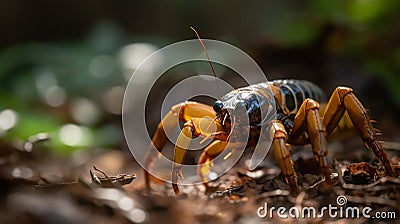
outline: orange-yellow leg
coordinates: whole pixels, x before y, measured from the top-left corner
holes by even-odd
[[[278,120],[274,120],[271,125],[270,134],[272,140],[272,144],[274,151],[275,157],[278,162],[280,168],[287,182],[290,186],[293,193],[298,193],[297,175],[295,171],[293,166],[293,162],[290,156],[290,153],[288,149],[286,144],[287,138],[287,133],[282,123]]]
[[[326,179],[326,180],[330,180],[331,171],[328,166],[327,157],[327,149],[326,132],[321,117],[319,113],[319,103],[314,100],[310,99],[306,99],[302,104],[294,120],[293,128],[290,134],[290,139],[296,139],[305,132],[307,132],[311,143],[314,156],[320,167]]]
[[[218,132],[222,129],[220,125],[216,123],[214,119],[210,117],[204,117],[200,118],[196,117],[197,118],[192,118],[184,124],[184,128],[182,129],[180,134],[175,145],[174,152],[174,159],[172,175],[172,185],[175,193],[178,194],[179,190],[177,183],[179,177],[183,178],[181,171],[182,164],[187,150],[190,144],[193,137],[201,136],[206,137]],[[226,141],[226,136],[220,135],[219,137]]]
[[[198,168],[198,173],[200,177],[201,180],[206,188],[208,187],[208,183],[207,185],[208,180],[207,176],[209,172],[209,169],[211,161],[215,158],[222,152],[224,151],[228,143],[229,142],[218,140],[217,140],[213,142],[208,146],[206,148],[199,158],[198,163],[199,167]]]
[[[157,156],[157,152],[153,149],[156,148],[160,154],[162,149],[166,143],[167,139],[166,132],[170,132],[178,125],[178,120],[187,122],[193,117],[205,117],[207,116],[215,118],[215,113],[211,106],[195,102],[186,102],[184,103],[178,104],[172,107],[168,113],[162,120],[159,124],[155,133],[152,139],[152,143],[149,147],[148,151],[146,155],[145,164],[145,181],[147,189],[150,189],[150,178],[151,174],[146,171],[151,169],[155,159]]]
[[[330,134],[336,127],[346,110],[354,126],[359,133],[363,141],[367,148],[371,149],[380,161],[384,166],[388,176],[396,176],[387,154],[383,150],[382,145],[378,142],[376,132],[375,132],[367,112],[365,108],[357,98],[353,92],[352,88],[342,87],[337,87],[333,93],[326,107],[323,118],[323,123],[326,128],[327,133]]]
[[[193,133],[196,129],[192,122],[188,121],[189,122],[186,122],[177,140],[174,150],[174,159],[173,157],[174,162],[173,164],[171,177],[173,189],[176,194],[180,193],[179,192],[179,189],[177,185],[178,181],[178,177],[184,178],[181,171],[181,167],[185,157],[187,149],[189,146],[193,135],[197,136],[200,134],[196,133]]]

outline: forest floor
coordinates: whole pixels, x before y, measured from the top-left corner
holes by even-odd
[[[127,150],[96,150],[80,152],[68,158],[53,156],[39,145],[29,152],[4,142],[1,143],[0,170],[1,223],[31,223],[35,222],[54,223],[237,223],[291,223],[295,221],[299,223],[347,223],[350,217],[352,223],[397,223],[400,215],[400,179],[385,176],[383,168],[371,152],[365,149],[360,139],[355,137],[344,141],[335,141],[330,143],[330,157],[333,181],[328,184],[320,175],[309,146],[294,147],[292,154],[302,191],[298,194],[292,194],[274,161],[250,173],[240,161],[236,166],[221,177],[210,183],[210,187],[206,192],[203,185],[181,186],[181,194],[176,197],[169,183],[153,182],[151,193],[144,188],[143,172]],[[296,215],[295,211],[310,207],[315,208],[317,217],[310,217],[300,218],[284,217],[291,212]],[[360,210],[359,218],[351,218],[350,213],[346,216],[346,208],[356,208]],[[398,151],[387,151],[394,163],[399,161]],[[371,218],[363,217],[362,210],[367,207],[372,208],[368,213]],[[324,209],[330,206],[338,207],[331,215]],[[386,219],[375,217],[377,213],[387,215]],[[99,171],[94,170],[94,165],[105,173],[106,177]],[[285,209],[282,213],[278,208]]]

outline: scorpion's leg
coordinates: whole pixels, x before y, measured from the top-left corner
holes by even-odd
[[[286,180],[290,186],[293,193],[298,193],[297,175],[295,171],[293,166],[293,162],[290,156],[290,153],[288,149],[286,144],[287,138],[287,133],[282,123],[278,120],[274,120],[271,124],[270,135],[273,141],[273,146],[275,157],[278,162],[280,168]]]
[[[212,160],[217,157],[220,153],[224,151],[228,143],[227,141],[226,141],[217,140],[213,142],[208,146],[206,148],[201,155],[198,161],[198,173],[205,187],[207,188],[208,186],[207,182],[208,182],[207,174],[209,173],[209,167]]]
[[[367,112],[365,108],[358,99],[353,92],[352,88],[342,87],[337,87],[333,93],[326,107],[323,118],[323,123],[326,128],[327,133],[330,134],[336,127],[346,110],[354,126],[359,133],[363,141],[367,148],[371,149],[383,165],[384,165],[387,175],[392,176],[396,176],[387,154],[383,150],[382,145],[378,142],[376,132],[375,132]]]
[[[306,99],[302,104],[300,108],[295,117],[294,121],[293,128],[290,134],[290,138],[294,140],[298,138],[302,133],[307,132],[311,143],[314,156],[320,167],[325,177],[328,182],[330,180],[331,172],[328,166],[327,157],[327,150],[326,131],[319,113],[319,103],[312,99]]]
[[[215,119],[210,117],[204,117],[200,118],[193,118],[189,121],[184,124],[184,128],[182,129],[180,134],[176,142],[174,150],[174,159],[172,175],[172,185],[175,193],[178,194],[179,190],[177,183],[178,183],[178,177],[184,178],[181,172],[182,165],[187,150],[190,144],[193,137],[202,136],[209,136],[221,131],[221,127],[217,122],[216,124]],[[225,141],[227,136],[221,135],[220,138]]]
[[[178,119],[185,122],[189,121],[193,117],[201,117],[206,116],[215,117],[215,113],[211,106],[195,102],[189,102],[181,103],[173,106],[171,109],[158,125],[157,129],[152,139],[152,143],[149,147],[145,160],[145,181],[147,189],[150,189],[150,173],[148,172],[151,168],[158,153],[154,150],[154,146],[160,154],[167,140],[166,132],[170,132],[176,127],[178,123]]]

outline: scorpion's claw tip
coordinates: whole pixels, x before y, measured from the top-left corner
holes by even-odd
[[[178,175],[183,181],[184,177],[182,173],[182,171],[181,169],[178,173]]]
[[[172,183],[173,189],[175,193],[175,194],[179,194],[180,192],[177,184],[175,183],[173,183],[173,185]]]

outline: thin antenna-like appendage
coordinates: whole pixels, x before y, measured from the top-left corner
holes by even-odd
[[[207,50],[204,44],[197,31],[192,27],[190,27],[195,33],[201,44],[204,50],[209,63],[211,68],[216,81],[216,85],[218,94],[218,98],[221,99],[219,88],[218,81],[216,74],[216,73],[213,66]]]

